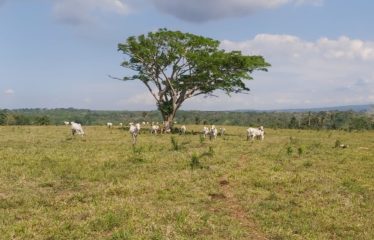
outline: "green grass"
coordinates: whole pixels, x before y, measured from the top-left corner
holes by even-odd
[[[200,135],[162,135],[156,136],[145,133],[139,135],[137,145],[133,146],[128,132],[99,126],[85,127],[86,137],[71,136],[70,129],[64,126],[30,127],[0,127],[0,239],[316,239],[374,239],[374,132],[358,132],[279,130],[266,129],[265,141],[246,141],[245,128],[225,126],[227,134],[214,140],[201,140]],[[186,126],[190,130],[200,131],[201,126]],[[337,140],[349,148],[335,147]]]

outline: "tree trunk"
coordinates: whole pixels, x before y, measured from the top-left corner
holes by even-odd
[[[178,108],[174,109],[173,108],[172,112],[166,113],[162,113],[163,118],[164,122],[165,130],[167,132],[171,131],[172,126],[173,128],[174,120],[175,116]]]

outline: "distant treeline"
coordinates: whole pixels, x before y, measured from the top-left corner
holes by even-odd
[[[216,125],[263,126],[271,128],[317,129],[363,130],[369,130],[374,129],[374,114],[369,112],[339,111],[299,112],[247,112],[213,111],[179,111],[175,119],[178,124]],[[162,122],[161,114],[157,111],[101,111],[81,109],[65,108],[59,109],[34,109],[0,110],[0,125],[63,125],[65,121],[73,121],[81,123],[85,125],[104,125],[108,122],[112,122],[115,126],[122,122],[125,126],[130,122]]]

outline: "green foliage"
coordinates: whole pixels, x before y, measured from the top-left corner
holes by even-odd
[[[301,156],[304,152],[304,149],[301,145],[300,148],[299,146],[297,150],[298,152],[298,156],[301,157]]]
[[[126,42],[118,44],[118,50],[122,52],[127,58],[120,65],[135,72],[135,75],[123,77],[123,80],[139,80],[144,83],[155,99],[156,104],[162,115],[164,120],[172,120],[176,112],[186,99],[199,95],[210,95],[216,90],[222,90],[228,94],[233,93],[238,93],[249,90],[246,86],[244,81],[252,79],[251,73],[256,70],[261,70],[266,71],[270,65],[264,60],[262,56],[247,56],[238,51],[226,52],[223,50],[219,49],[219,41],[209,38],[188,33],[183,33],[179,31],[172,31],[165,29],[160,29],[155,32],[150,32],[146,35],[132,36],[127,38]]]
[[[290,146],[288,146],[287,149],[287,153],[288,155],[292,155],[293,151],[293,148]]]
[[[194,153],[191,156],[190,166],[192,170],[199,168],[202,168],[198,154]]]
[[[299,127],[299,125],[295,116],[292,116],[290,122],[288,126],[289,128],[294,129]]]
[[[48,125],[50,124],[50,120],[48,116],[39,116],[41,117],[36,117],[35,121],[37,125]]]
[[[181,146],[178,142],[175,136],[171,136],[171,140],[172,148],[174,151],[179,151],[181,148]]]
[[[209,111],[178,111],[175,119],[178,123],[189,124],[203,124],[251,126],[263,125],[266,128],[277,128],[284,129],[288,128],[305,129],[317,129],[362,130],[369,130],[374,129],[374,119],[370,114],[363,112],[324,112],[310,113],[311,117],[316,116],[320,117],[325,116],[324,121],[320,120],[320,125],[308,127],[307,124],[295,125],[289,124],[292,118],[301,119],[308,117],[309,113],[268,112],[231,112]],[[114,126],[118,126],[121,122],[125,127],[130,122],[162,122],[163,118],[159,111],[96,111],[84,109],[20,109],[16,110],[0,110],[0,125],[39,125],[37,119],[47,115],[50,125],[63,125],[65,121],[73,121],[81,123],[84,125],[104,125],[108,122],[113,122]]]
[[[5,110],[1,111],[0,109],[0,125],[5,125],[6,123],[6,111]]]

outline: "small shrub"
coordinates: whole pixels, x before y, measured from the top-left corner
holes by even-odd
[[[178,142],[174,136],[171,136],[172,149],[175,151],[179,151],[181,148],[180,144]]]
[[[205,142],[205,137],[201,134],[200,133],[199,139],[201,144]]]
[[[287,149],[287,153],[288,155],[292,155],[293,151],[293,150],[291,146],[288,146]]]
[[[192,153],[191,159],[190,166],[192,170],[193,170],[197,168],[202,168],[200,162],[198,155],[195,152],[193,155]]]
[[[341,143],[341,142],[338,138],[335,142],[335,148],[336,148],[340,147]]]
[[[301,147],[298,147],[298,156],[301,157],[301,155],[302,155],[304,151],[303,147],[299,146]]]

